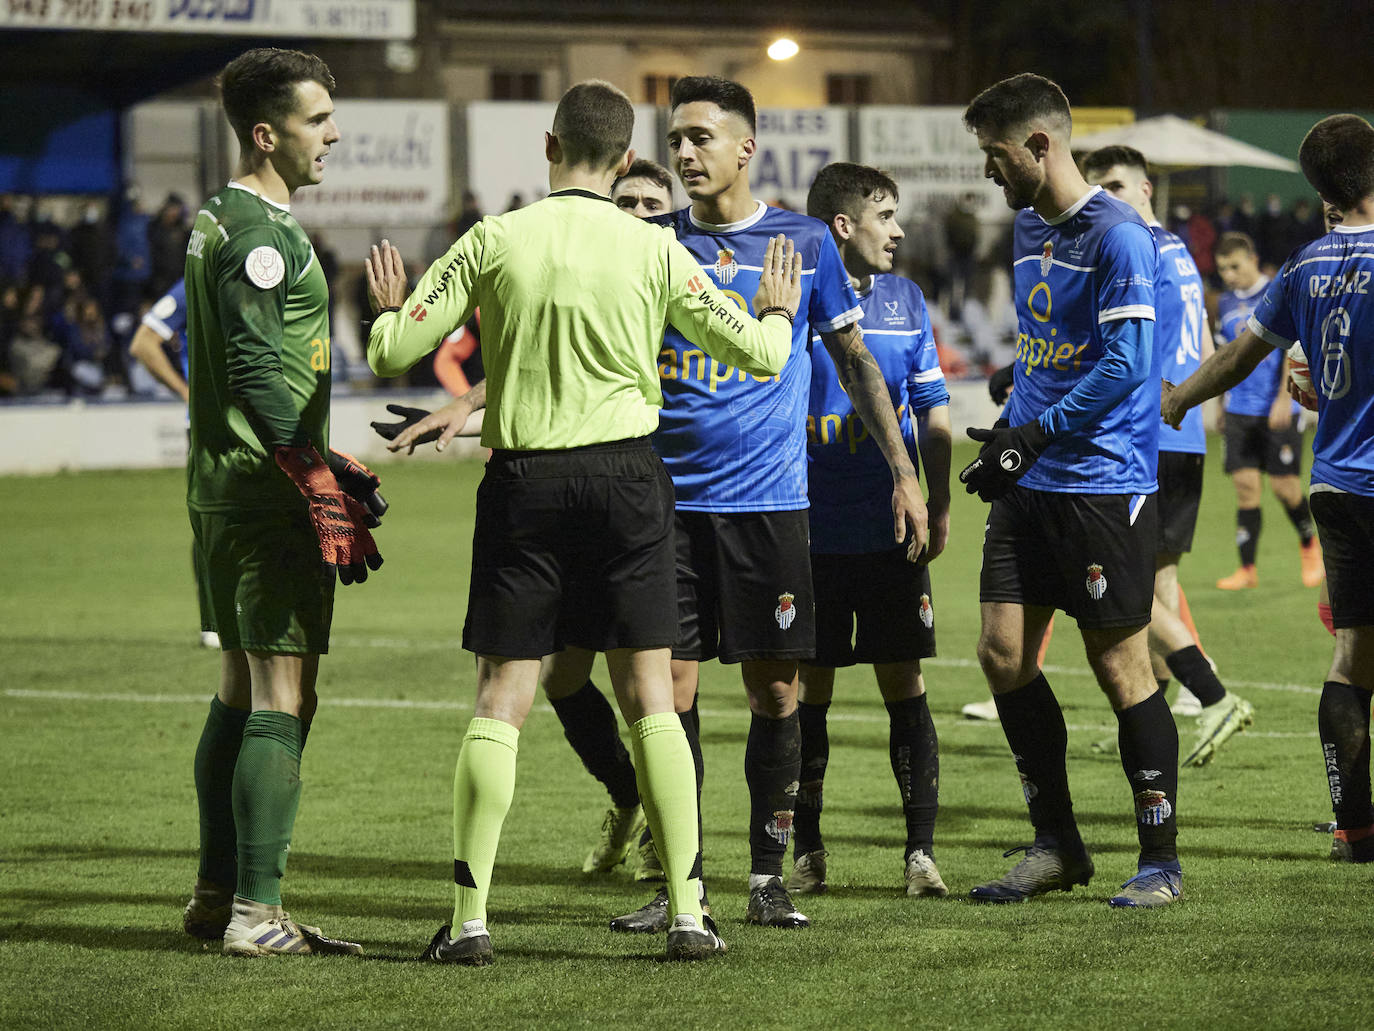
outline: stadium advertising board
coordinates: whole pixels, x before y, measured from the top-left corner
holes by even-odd
[[[341,136],[326,159],[326,173],[322,183],[294,194],[291,211],[307,226],[430,226],[448,219],[450,170],[448,106],[440,101],[377,101],[337,100],[334,114]]]
[[[514,195],[519,195],[521,203],[528,203],[548,194],[548,164],[544,154],[544,134],[552,125],[556,104],[547,102],[482,101],[467,106],[468,174],[467,188],[475,194],[482,211],[489,215],[507,210]],[[638,156],[656,159],[659,152],[657,109],[651,105],[635,105],[635,122],[631,145]]]
[[[750,164],[751,189],[758,198],[770,201],[781,199],[796,210],[805,212],[807,193],[817,173],[827,164],[848,159],[848,111],[843,108],[814,108],[798,109],[764,108],[757,111],[757,150]]]
[[[1011,217],[999,189],[984,177],[984,157],[973,134],[967,131],[962,122],[963,107],[861,107],[859,110],[859,161],[888,171],[898,184],[904,213],[943,211],[970,191],[977,199],[977,209],[981,217]]]
[[[0,3],[0,28],[56,29],[273,36],[315,38],[319,37],[409,40],[415,36],[415,0],[5,0]]]

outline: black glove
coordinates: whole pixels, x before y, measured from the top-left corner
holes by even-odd
[[[394,404],[388,404],[385,409],[389,412],[402,418],[397,422],[386,422],[374,421],[369,424],[379,435],[388,440],[393,440],[407,429],[430,415],[431,411]],[[417,438],[412,444],[418,445],[436,441],[442,434],[442,429],[435,429]]]
[[[984,502],[991,502],[1005,495],[1038,458],[1050,442],[1050,437],[1040,427],[1036,420],[1017,427],[997,426],[989,429],[967,428],[968,437],[984,443],[977,458],[961,471],[959,478],[970,494],[976,493]]]
[[[327,457],[328,464],[343,491],[362,505],[365,511],[365,526],[376,529],[389,506],[379,491],[380,478],[353,455],[331,448]]]
[[[996,370],[989,378],[988,383],[989,394],[993,403],[999,406],[1004,405],[1012,389],[1014,376],[1014,363]]]

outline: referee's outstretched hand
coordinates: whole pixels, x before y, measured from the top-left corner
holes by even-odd
[[[795,319],[801,299],[801,284],[802,256],[796,252],[793,241],[780,234],[769,240],[765,251],[758,288],[753,299],[753,311],[757,313],[766,308],[783,308]]]
[[[407,277],[400,251],[384,239],[379,245],[373,245],[364,264],[364,270],[370,305],[374,314],[389,308],[399,308],[404,304],[409,292]]]

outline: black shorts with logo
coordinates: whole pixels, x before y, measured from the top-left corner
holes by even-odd
[[[1203,483],[1204,455],[1161,450],[1158,457],[1158,553],[1179,554],[1190,551],[1199,510]]]
[[[1317,527],[1323,554],[1334,627],[1339,629],[1374,625],[1374,592],[1370,586],[1374,581],[1374,498],[1320,488],[1315,485],[1310,494],[1311,512]]]
[[[1017,486],[991,506],[985,536],[979,600],[1058,608],[1075,618],[1082,630],[1142,626],[1149,623],[1154,589],[1154,559],[1158,536],[1157,495],[1091,494],[1054,493]]]
[[[1229,474],[1241,469],[1256,468],[1270,475],[1301,475],[1302,435],[1298,428],[1298,416],[1293,416],[1290,427],[1277,431],[1270,429],[1267,416],[1235,415],[1229,412],[1224,415],[1223,427],[1225,450],[1224,471]]]
[[[841,667],[862,663],[885,663],[918,660],[935,656],[934,616],[928,567],[907,561],[905,545],[887,551],[864,554],[815,554],[811,556],[816,608],[816,666]]]
[[[535,659],[572,645],[592,649],[670,647],[677,636],[673,539],[674,496],[671,480],[646,437],[576,448],[544,451],[494,451],[477,492],[471,583],[462,646],[481,655]]]
[[[677,587],[679,630],[673,658],[699,661],[718,657],[724,663],[761,659],[811,659],[815,650],[815,613],[809,545],[809,521],[807,510],[726,513],[676,512]]]

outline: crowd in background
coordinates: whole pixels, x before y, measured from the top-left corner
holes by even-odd
[[[119,197],[88,199],[64,206],[74,216],[59,221],[42,198],[0,195],[0,398],[140,396],[156,389],[127,356],[127,344],[147,308],[180,278],[194,211],[179,194],[169,193],[153,212],[145,209],[140,189],[132,185]],[[947,378],[978,377],[1012,360],[1016,329],[1010,289],[1011,227],[981,225],[972,194],[939,212],[907,218],[907,236],[899,251],[899,271],[916,281],[925,293]],[[1213,247],[1220,233],[1240,230],[1255,240],[1263,267],[1270,273],[1298,246],[1323,234],[1320,212],[1314,202],[1301,197],[1288,208],[1272,193],[1260,208],[1249,195],[1193,209],[1180,205],[1170,213],[1169,228],[1183,238],[1203,275],[1216,288]],[[426,263],[441,254],[454,239],[483,216],[478,198],[467,192],[453,220],[434,229],[426,240]],[[338,266],[334,254],[316,237],[316,251],[335,295]],[[430,386],[442,381],[424,368],[411,372],[411,386]],[[512,195],[506,208],[519,207],[523,199]],[[336,364],[336,381],[349,379]]]

